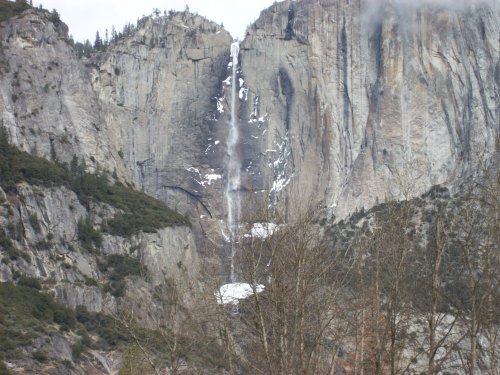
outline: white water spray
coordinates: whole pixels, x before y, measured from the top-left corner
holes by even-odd
[[[231,113],[229,134],[227,140],[227,149],[228,155],[227,174],[226,197],[228,214],[227,215],[227,223],[230,234],[231,258],[230,281],[234,283],[234,265],[233,261],[234,255],[234,242],[237,241],[238,233],[238,225],[240,217],[240,198],[239,194],[240,182],[240,159],[237,150],[237,146],[239,138],[238,126],[236,116],[236,105],[237,85],[236,76],[238,63],[239,47],[238,41],[231,44],[232,69],[231,92]]]

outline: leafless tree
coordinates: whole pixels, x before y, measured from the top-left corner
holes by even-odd
[[[240,312],[247,340],[242,344],[255,371],[267,374],[299,374],[334,373],[339,354],[348,330],[344,295],[352,273],[353,264],[346,260],[345,253],[335,247],[333,243],[326,240],[318,223],[317,210],[308,210],[285,223],[276,215],[265,215],[267,222],[272,224],[265,235],[244,237],[238,252],[241,274],[241,280],[249,284],[253,292],[250,298],[240,303]],[[264,290],[260,291],[262,285]]]
[[[466,329],[466,333],[469,340],[469,352],[465,357],[464,365],[467,372],[474,375],[480,373],[478,343],[481,336],[489,336],[486,350],[489,354],[490,367],[492,372],[497,371],[492,365],[496,363],[498,342],[497,329],[500,311],[498,302],[500,297],[498,289],[500,282],[499,251],[498,246],[499,242],[498,205],[499,192],[494,186],[498,187],[498,181],[492,180],[489,175],[480,186],[475,186],[464,195],[460,202],[460,210],[453,225],[453,231],[457,235],[450,243],[450,251],[454,259],[453,265],[456,271],[455,288],[454,293],[449,293],[448,297],[461,323]]]

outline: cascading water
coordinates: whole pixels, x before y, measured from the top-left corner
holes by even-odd
[[[234,244],[238,237],[238,225],[240,217],[240,198],[239,194],[240,182],[240,159],[237,150],[237,146],[239,138],[238,125],[236,115],[236,106],[237,84],[236,77],[237,73],[239,49],[239,43],[235,42],[231,44],[232,69],[231,90],[231,113],[229,134],[227,140],[227,150],[228,154],[227,171],[226,197],[227,205],[227,224],[230,234],[231,257],[230,262],[230,281],[234,283],[234,265],[233,261],[235,248]]]

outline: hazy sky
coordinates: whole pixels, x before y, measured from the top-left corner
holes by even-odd
[[[275,0],[132,0],[33,0],[34,5],[42,4],[44,8],[51,10],[56,8],[62,19],[69,27],[70,32],[76,41],[81,41],[88,39],[93,42],[97,29],[103,37],[105,29],[111,30],[113,24],[117,31],[121,31],[123,26],[127,22],[135,23],[142,15],[150,15],[155,7],[162,11],[172,9],[182,11],[187,4],[191,12],[195,12],[218,23],[223,23],[225,28],[235,37],[242,39],[246,26],[258,18],[260,11],[272,4]]]

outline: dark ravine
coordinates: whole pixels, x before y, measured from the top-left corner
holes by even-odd
[[[122,211],[104,202],[83,202],[65,185],[49,186],[20,182],[15,190],[8,190],[0,174],[0,258],[0,281],[18,280],[20,274],[40,279],[42,288],[71,308],[81,305],[93,313],[113,313],[139,303],[136,297],[144,291],[144,305],[154,300],[156,286],[166,286],[165,277],[189,280],[195,290],[208,280],[200,280],[200,262],[218,263],[225,232],[228,208],[224,192],[227,181],[227,146],[231,111],[230,56],[231,35],[218,24],[186,11],[142,18],[132,33],[111,43],[107,49],[79,59],[68,36],[68,28],[49,13],[31,9],[0,23],[0,121],[10,144],[33,155],[69,166],[75,154],[89,173],[106,171],[111,178],[166,203],[192,222],[190,227],[184,225],[139,232],[125,238],[105,231],[105,222]],[[234,110],[239,126],[238,154],[241,159],[241,225],[258,220],[254,202],[267,201],[286,218],[293,218],[296,201],[310,200],[309,205],[326,208],[325,215],[330,222],[339,222],[382,202],[418,197],[436,185],[446,186],[452,194],[476,173],[479,165],[498,154],[500,64],[499,60],[500,6],[495,0],[454,5],[388,1],[376,3],[362,0],[284,0],[262,11],[260,16],[248,29],[240,47],[236,85],[238,96]],[[98,268],[104,258],[118,254],[138,259],[148,269],[148,278],[132,273],[104,291],[109,274]],[[78,238],[79,221],[89,218],[93,230],[105,233],[97,255]],[[88,364],[100,362],[100,372],[116,369],[115,354],[107,348],[86,357]],[[71,336],[55,335],[65,360],[70,361]],[[125,298],[111,295],[123,283],[127,284]],[[39,370],[43,367],[31,358],[24,365]],[[147,327],[153,327],[146,310],[141,313]],[[192,297],[186,297],[185,304],[194,304]]]

